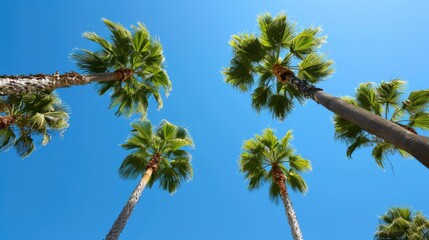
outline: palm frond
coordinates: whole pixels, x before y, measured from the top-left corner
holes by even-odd
[[[309,53],[298,65],[299,69],[298,73],[298,77],[307,80],[312,83],[316,83],[328,77],[333,74],[333,70],[331,66],[332,66],[333,62],[332,60],[326,60],[324,56],[319,55],[315,53]]]

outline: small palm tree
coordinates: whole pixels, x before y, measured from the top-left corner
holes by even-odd
[[[241,34],[233,35],[230,44],[233,49],[233,56],[229,66],[224,71],[225,81],[242,92],[252,92],[252,107],[258,112],[265,109],[269,110],[273,116],[279,119],[284,119],[290,111],[294,108],[295,102],[303,103],[306,98],[310,98],[343,118],[404,150],[411,154],[429,169],[429,140],[414,134],[404,128],[340,99],[327,94],[323,90],[312,85],[328,77],[333,73],[331,60],[326,60],[325,56],[317,52],[327,38],[320,36],[320,28],[306,28],[297,33],[294,23],[288,21],[286,15],[282,14],[272,17],[269,13],[258,16],[258,23],[261,34]]]
[[[289,142],[293,137],[292,132],[288,131],[282,139],[278,140],[272,129],[265,129],[261,135],[255,135],[255,138],[245,141],[243,145],[243,151],[240,157],[240,169],[244,174],[246,179],[249,180],[248,189],[253,190],[259,188],[264,182],[270,182],[269,195],[271,199],[277,203],[280,197],[282,199],[285,209],[286,214],[294,240],[299,240],[303,239],[296,215],[291,202],[287,189],[287,185],[291,186],[294,191],[307,192],[307,186],[304,180],[298,173],[311,170],[311,163],[295,153]]]
[[[172,124],[164,120],[154,131],[150,122],[146,120],[132,123],[132,133],[128,140],[122,146],[128,150],[132,150],[132,153],[126,157],[119,169],[119,174],[125,178],[133,178],[142,177],[139,183],[111,228],[105,239],[108,240],[117,239],[125,226],[146,185],[152,187],[157,180],[161,188],[173,194],[183,181],[191,180],[193,173],[191,162],[191,155],[183,148],[188,147],[193,147],[193,140],[185,128],[179,127]]]
[[[380,224],[377,228],[377,232],[375,234],[374,239],[379,240],[429,240],[429,220],[420,212],[414,213],[408,208],[402,208],[398,207],[389,209],[385,214],[380,217]]]
[[[31,154],[35,148],[34,140],[40,137],[42,145],[46,145],[51,139],[53,133],[58,132],[62,133],[69,126],[68,123],[69,116],[67,107],[63,105],[55,93],[40,96],[33,94],[29,94],[21,96],[4,96],[0,97],[0,126],[0,151],[5,151],[14,146],[20,157],[24,158]]]
[[[92,32],[84,32],[83,37],[100,45],[101,49],[95,52],[85,49],[75,49],[70,57],[75,60],[79,68],[89,74],[83,75],[73,72],[60,75],[56,73],[52,75],[41,74],[26,76],[0,76],[0,95],[9,95],[31,93],[49,92],[57,88],[86,84],[92,82],[98,82],[99,94],[103,94],[112,90],[110,108],[117,108],[116,114],[129,116],[134,113],[140,113],[145,114],[148,106],[148,98],[153,96],[158,103],[158,107],[162,108],[162,100],[160,92],[161,87],[168,93],[171,89],[171,83],[163,66],[164,58],[161,43],[157,40],[152,38],[144,25],[140,23],[132,27],[133,31],[131,32],[120,24],[106,19],[102,19],[104,23],[111,32],[111,42]]]
[[[417,134],[416,127],[425,130],[429,130],[429,90],[423,90],[411,92],[406,100],[401,101],[401,97],[405,86],[405,82],[396,78],[395,80],[384,82],[378,85],[371,83],[362,83],[356,90],[355,97],[344,97],[343,99],[349,103],[369,111],[394,123],[414,134]],[[344,140],[348,145],[346,155],[350,158],[356,149],[363,147],[373,147],[372,155],[378,165],[383,168],[383,163],[387,158],[389,154],[399,153],[406,158],[409,154],[396,146],[362,129],[338,115],[334,115],[335,135],[336,139]]]

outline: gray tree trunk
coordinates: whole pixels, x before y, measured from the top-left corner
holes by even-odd
[[[292,203],[289,196],[285,182],[283,181],[280,187],[281,197],[282,198],[286,214],[291,230],[292,234],[294,240],[303,240],[302,232],[301,231],[298,222],[296,214],[292,205]]]
[[[82,75],[75,72],[71,72],[63,74],[54,73],[53,75],[42,74],[23,76],[0,76],[0,95],[14,95],[32,93],[39,93],[51,91],[57,88],[69,87],[75,85],[83,85],[91,82],[114,81],[123,80],[128,76],[120,71],[116,71],[118,72],[101,73]]]
[[[131,215],[133,210],[137,203],[141,195],[153,172],[153,168],[148,168],[145,173],[138,185],[136,187],[126,204],[114,223],[109,232],[106,236],[106,240],[116,240],[118,239],[120,234],[125,227],[126,224]]]
[[[429,169],[429,138],[413,133],[397,124],[382,118],[357,106],[350,104],[340,98],[334,97],[328,94],[321,89],[316,87],[301,79],[293,75],[293,72],[284,67],[278,67],[274,70],[279,81],[286,82],[299,91],[307,98],[311,98],[331,111],[349,121],[368,132],[389,142],[399,148],[404,150],[413,156],[425,166]]]
[[[393,144],[397,147],[402,149],[409,153],[413,156],[425,166],[429,169],[429,142],[428,138],[415,134],[394,123],[384,119],[372,113],[361,108],[348,103],[340,98],[334,97],[322,91],[318,91],[314,93],[314,99],[319,103],[331,111],[339,115],[345,119],[355,124],[361,128]]]

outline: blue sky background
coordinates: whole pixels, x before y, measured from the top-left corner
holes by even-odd
[[[311,101],[303,107],[299,107],[283,122],[273,120],[268,112],[258,114],[251,109],[249,95],[240,93],[225,84],[220,71],[230,62],[231,50],[228,44],[231,34],[256,30],[256,15],[267,11],[273,14],[284,11],[301,26],[322,25],[329,42],[322,48],[335,62],[336,74],[318,86],[335,96],[352,95],[358,84],[365,81],[379,82],[397,77],[409,80],[409,90],[428,89],[427,73],[429,4],[426,0],[390,1],[342,1],[338,0],[266,1],[246,0],[190,1],[47,1],[14,0],[3,2],[0,18],[0,74],[52,73],[79,70],[67,56],[75,46],[94,49],[95,45],[80,37],[84,31],[94,31],[105,37],[108,32],[100,20],[102,16],[127,26],[142,21],[154,37],[158,35],[164,47],[167,68],[174,88],[160,112],[151,107],[148,116],[155,125],[163,119],[188,128],[196,143],[193,152],[194,180],[185,184],[172,196],[156,188],[145,190],[120,239],[250,239],[292,239],[282,205],[276,205],[269,201],[267,187],[253,192],[246,191],[247,184],[238,170],[237,162],[242,142],[267,127],[275,128],[279,137],[293,128],[295,137],[293,144],[304,157],[312,161],[314,171],[304,175],[310,190],[306,195],[290,193],[305,239],[354,240],[371,239],[378,223],[378,217],[390,206],[410,206],[429,215],[428,169],[415,160],[404,160],[397,156],[390,158],[394,169],[380,170],[370,156],[370,150],[358,150],[351,161],[345,158],[346,145],[333,139],[332,113]],[[107,110],[108,96],[99,97],[92,85],[58,90],[59,95],[71,108],[71,125],[62,140],[58,135],[47,147],[41,148],[24,160],[19,159],[13,150],[0,154],[0,239],[32,239],[103,239],[139,180],[122,180],[116,172],[127,152],[119,147],[129,134],[131,118],[115,118],[112,110]]]

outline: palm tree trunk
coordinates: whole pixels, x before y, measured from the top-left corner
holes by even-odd
[[[339,115],[345,119],[355,124],[361,128],[383,139],[408,152],[429,169],[429,139],[411,132],[408,130],[394,123],[384,119],[370,112],[356,106],[350,104],[341,99],[332,96],[322,91],[319,91],[314,94],[314,100],[321,104],[331,111]]]
[[[120,234],[125,227],[126,224],[128,220],[132,213],[132,212],[140,197],[153,172],[153,168],[148,168],[139,183],[134,190],[130,198],[129,199],[121,212],[114,223],[109,232],[106,236],[106,240],[116,240],[118,239]]]
[[[300,92],[307,98],[311,98],[322,105],[329,110],[358,126],[366,131],[379,137],[406,151],[413,156],[425,166],[429,169],[429,142],[428,138],[413,133],[394,123],[361,108],[348,103],[341,99],[328,94],[321,89],[310,84],[306,81],[298,78],[288,69],[283,67],[283,68],[275,69],[275,74],[280,82],[289,82],[290,85]]]
[[[297,218],[296,214],[293,207],[289,196],[288,193],[286,185],[286,176],[278,166],[273,166],[272,171],[273,176],[274,180],[279,187],[280,189],[280,193],[283,203],[288,221],[289,227],[290,225],[292,235],[294,240],[303,240],[302,232],[301,232]]]
[[[32,93],[39,93],[52,91],[58,88],[70,87],[70,86],[87,84],[91,82],[116,81],[125,80],[132,76],[132,71],[127,69],[120,69],[114,72],[102,73],[98,73],[83,75],[75,72],[71,72],[63,74],[55,73],[51,75],[44,74],[40,74],[24,76],[10,76],[6,75],[0,76],[0,95],[14,95]]]
[[[106,240],[117,240],[120,234],[125,227],[126,224],[145,187],[154,172],[158,170],[159,163],[161,159],[161,155],[159,153],[155,153],[147,165],[145,173],[133,192],[123,209],[117,218],[106,236]]]

